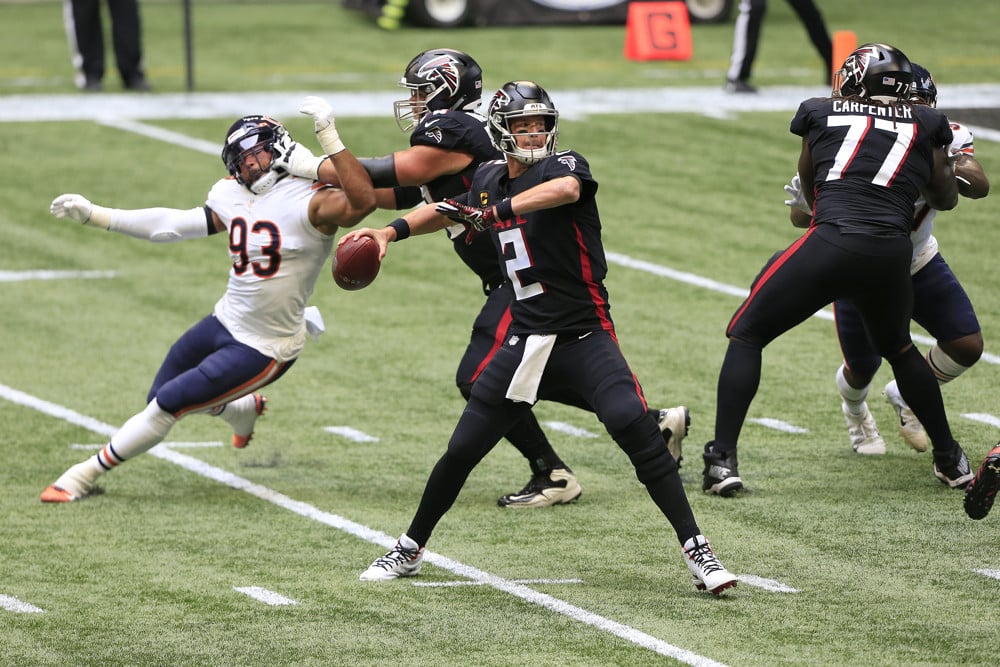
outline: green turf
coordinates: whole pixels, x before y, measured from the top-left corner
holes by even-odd
[[[103,495],[66,506],[41,505],[39,491],[87,453],[70,445],[95,445],[143,405],[150,380],[172,340],[210,309],[226,284],[227,258],[221,237],[176,245],[154,245],[52,219],[47,203],[60,192],[79,192],[112,206],[197,206],[223,170],[218,158],[89,122],[3,124],[8,165],[0,218],[6,248],[0,270],[113,270],[115,279],[0,282],[0,386],[97,420],[91,430],[13,400],[0,399],[0,515],[0,594],[34,605],[45,613],[0,612],[0,665],[67,665],[654,665],[678,663],[643,646],[488,586],[414,586],[412,580],[366,585],[356,577],[384,549],[317,519],[333,515],[393,536],[404,530],[463,405],[451,379],[481,300],[476,281],[440,237],[395,244],[376,283],[362,292],[343,292],[324,276],[312,300],[326,316],[328,331],[268,393],[272,404],[249,449],[207,448],[176,451],[316,509],[312,519],[147,454],[102,479]],[[668,526],[592,415],[554,404],[538,404],[537,415],[599,434],[595,439],[549,431],[555,446],[580,477],[584,496],[573,506],[517,514],[495,508],[495,498],[524,484],[528,469],[511,446],[501,445],[476,469],[428,547],[437,553],[505,580],[547,579],[531,589],[706,659],[729,665],[996,665],[998,582],[972,570],[1000,568],[997,516],[973,523],[961,511],[961,495],[933,479],[930,457],[907,450],[894,431],[891,410],[877,394],[890,375],[881,369],[870,403],[890,447],[885,457],[862,458],[851,453],[832,377],[840,357],[831,322],[813,318],[765,350],[763,379],[749,417],[776,417],[810,431],[791,435],[748,423],[741,444],[741,471],[752,493],[736,500],[702,495],[698,450],[713,430],[716,378],[725,348],[724,328],[739,298],[612,264],[607,282],[621,344],[653,405],[689,405],[694,419],[682,474],[699,522],[728,568],[798,589],[785,594],[743,584],[721,600],[694,591]],[[594,116],[562,123],[561,144],[586,154],[597,180],[608,251],[746,289],[764,260],[797,237],[781,201],[798,151],[784,112],[715,118],[686,114]],[[499,46],[544,33],[541,49],[559,57],[535,60],[564,86],[651,85],[641,72],[677,70],[704,84],[727,57],[731,26],[696,27],[696,63],[625,64],[608,28],[384,33],[331,3],[275,5],[198,3],[199,83],[217,90],[301,90],[302,80],[249,80],[255,63],[292,72],[367,71],[370,90],[389,89],[409,52],[446,37],[506,76],[530,61]],[[898,31],[901,46],[920,44],[953,81],[996,81],[990,2],[972,2],[962,11],[983,20],[940,25],[942,15],[899,2],[863,3],[843,1],[826,14]],[[976,304],[990,353],[1000,322],[993,268],[1000,211],[995,195],[939,217],[940,247]],[[70,91],[57,5],[0,5],[0,23],[42,45],[30,60],[8,40],[0,42],[0,93]],[[943,391],[954,431],[973,459],[980,459],[998,438],[996,428],[962,415],[996,412],[997,365],[984,361]],[[788,67],[782,40],[808,55],[804,35],[784,3],[772,3],[761,59],[764,72]],[[389,118],[344,118],[340,133],[357,154],[383,154],[404,141]],[[161,91],[184,87],[172,27],[150,33],[151,75]],[[171,441],[229,441],[224,422],[196,416],[177,424]],[[155,123],[193,137],[215,140],[231,119]],[[232,589],[259,585],[300,603],[270,607]],[[976,153],[989,175],[1000,173],[998,144],[979,140]],[[326,426],[351,426],[381,439],[359,444],[325,431]],[[463,578],[429,564],[416,582],[451,584]],[[148,26],[156,14],[180,15],[175,3],[143,3]],[[18,89],[15,72],[63,80]],[[285,36],[296,15],[314,51],[305,56],[303,40]],[[698,35],[715,35],[717,54],[703,53]],[[339,30],[302,17],[327,14],[341,22]],[[383,225],[395,215],[378,211],[365,224]],[[295,118],[291,131],[308,140],[308,125]]]

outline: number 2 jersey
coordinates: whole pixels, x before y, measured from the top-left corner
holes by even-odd
[[[476,171],[467,199],[469,206],[490,206],[552,179],[571,175],[581,183],[580,199],[574,203],[516,216],[513,220],[496,222],[490,233],[500,263],[514,296],[511,306],[511,333],[581,333],[603,329],[614,334],[607,294],[603,281],[607,272],[607,263],[601,239],[601,225],[595,197],[598,186],[583,155],[567,149],[545,158],[514,179],[509,179],[506,161],[501,160],[485,163]]]
[[[230,177],[218,181],[209,192],[206,204],[220,219],[228,230],[229,252],[232,261],[226,293],[215,304],[214,315],[237,340],[282,363],[296,358],[304,347],[306,336],[304,309],[314,290],[319,274],[332,250],[335,237],[318,231],[309,220],[308,205],[316,191],[324,187],[305,179],[289,177],[280,180],[264,194],[254,195]]]
[[[913,222],[914,204],[931,178],[934,149],[949,145],[953,138],[947,118],[940,111],[924,105],[883,106],[845,98],[812,98],[801,103],[790,125],[791,132],[807,139],[815,170],[815,199],[814,224],[834,224],[846,231],[860,227],[863,233],[882,235],[910,234]]]

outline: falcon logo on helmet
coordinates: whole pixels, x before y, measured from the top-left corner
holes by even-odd
[[[394,112],[401,131],[410,132],[429,111],[451,110],[474,111],[479,105],[482,92],[482,71],[478,63],[466,53],[452,49],[435,49],[421,52],[409,62],[399,83],[410,92],[409,99],[394,102]]]
[[[451,55],[441,55],[423,64],[417,71],[417,76],[422,78],[432,83],[439,82],[447,97],[452,97],[458,90],[460,75],[457,62]]]
[[[889,45],[877,43],[863,45],[850,54],[834,77],[833,95],[840,97],[853,97],[885,104],[896,104],[909,101],[912,84],[914,77],[910,61],[901,51]]]

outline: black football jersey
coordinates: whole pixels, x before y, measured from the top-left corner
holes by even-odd
[[[426,184],[422,189],[426,203],[432,203],[464,194],[470,187],[473,175],[481,163],[503,157],[493,144],[485,127],[486,119],[475,113],[453,110],[440,110],[426,114],[410,135],[410,146],[423,145],[473,154],[473,161],[460,173],[441,176]],[[479,276],[483,284],[484,291],[488,292],[502,282],[502,272],[496,260],[496,254],[487,235],[469,235],[459,224],[448,230],[455,250],[466,265]]]
[[[483,164],[476,173],[467,200],[471,206],[490,206],[547,181],[564,176],[573,176],[581,182],[581,197],[576,203],[516,216],[514,220],[496,222],[489,233],[514,298],[511,306],[512,324],[509,331],[517,333],[583,333],[600,329],[613,331],[607,292],[603,283],[608,268],[601,238],[601,225],[595,197],[598,186],[584,157],[573,151],[566,149],[544,159],[513,180],[509,178],[505,160]]]
[[[807,138],[815,170],[815,224],[833,224],[843,227],[863,227],[877,234],[910,234],[914,204],[929,181],[932,171],[934,149],[952,143],[952,132],[945,116],[935,109],[922,105],[901,105],[890,107],[841,98],[814,98],[802,102],[790,125],[791,133]]]

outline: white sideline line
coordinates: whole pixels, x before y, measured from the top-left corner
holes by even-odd
[[[8,611],[15,613],[44,613],[44,610],[11,596],[0,594],[0,607]]]
[[[369,435],[359,430],[346,426],[328,426],[323,428],[323,430],[332,434],[339,435],[356,442],[379,442],[379,438],[374,436]]]
[[[992,578],[1000,580],[1000,570],[996,569],[974,569],[973,572]]]
[[[297,605],[298,602],[267,589],[255,586],[248,587],[234,587],[235,591],[239,592],[271,606],[280,606]]]
[[[595,438],[599,437],[598,435],[586,430],[564,422],[554,421],[545,421],[543,425],[555,431],[564,433],[575,437],[588,438]]]
[[[696,667],[725,667],[721,663],[673,645],[631,627],[609,619],[523,585],[494,575],[430,551],[425,551],[424,561],[460,576],[488,586],[618,637],[641,647]],[[160,444],[149,450],[150,455],[173,463],[185,469],[249,494],[300,515],[389,550],[396,542],[396,538],[345,518],[322,510],[189,456],[169,449]],[[109,437],[116,431],[115,427],[69,409],[0,384],[0,398],[27,407]]]

